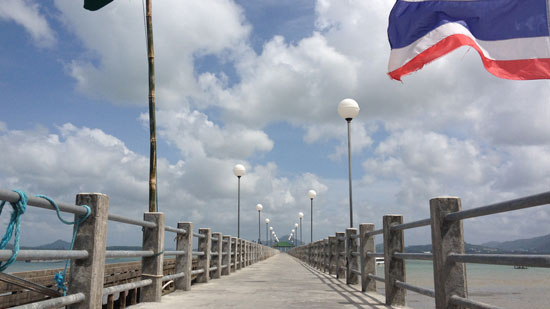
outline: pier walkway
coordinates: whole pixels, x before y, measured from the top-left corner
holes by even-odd
[[[359,285],[346,285],[345,280],[338,280],[334,277],[314,269],[287,254],[278,254],[266,260],[259,262],[230,275],[211,281],[207,284],[198,284],[193,286],[192,292],[177,291],[162,297],[162,303],[141,303],[130,308],[275,308],[386,308],[383,295],[371,293],[362,293]]]

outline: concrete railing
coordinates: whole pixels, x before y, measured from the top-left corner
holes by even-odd
[[[402,215],[383,215],[383,228],[376,230],[374,224],[359,224],[359,230],[350,227],[345,233],[337,233],[333,236],[289,250],[290,254],[308,263],[312,266],[341,279],[345,278],[347,284],[357,284],[360,278],[362,292],[376,292],[376,281],[384,283],[386,304],[394,306],[406,306],[406,291],[412,291],[435,299],[436,309],[475,308],[493,309],[499,307],[468,299],[465,263],[473,263],[541,267],[550,268],[550,255],[475,254],[465,254],[464,234],[462,220],[487,215],[550,204],[550,191],[540,194],[467,210],[461,210],[461,199],[454,197],[439,197],[430,200],[430,218],[404,224]],[[434,290],[407,284],[405,278],[405,260],[433,260],[434,278]],[[424,226],[431,226],[432,253],[405,253],[404,230]],[[383,235],[384,253],[376,253],[375,243],[375,235]],[[384,259],[384,277],[376,276],[376,258]]]
[[[72,308],[101,308],[104,296],[140,288],[140,302],[157,302],[161,300],[163,284],[170,281],[175,282],[175,289],[187,291],[191,289],[192,276],[197,274],[196,283],[206,283],[211,279],[216,279],[277,254],[279,251],[259,244],[218,233],[211,233],[210,228],[200,228],[197,233],[193,233],[193,222],[179,222],[177,228],[165,226],[165,216],[162,212],[144,213],[143,221],[108,213],[109,196],[99,193],[83,193],[76,196],[76,205],[57,203],[61,212],[75,213],[75,218],[88,212],[81,205],[88,205],[91,209],[91,214],[79,227],[75,238],[73,250],[20,250],[16,260],[48,260],[71,259],[69,282],[67,295],[25,305],[20,308],[51,308],[65,306]],[[142,251],[114,251],[106,250],[107,220],[141,226],[143,231]],[[116,257],[142,257],[141,280],[104,288],[104,279],[105,259]],[[165,256],[176,256],[175,274],[163,276],[163,260]],[[27,206],[56,210],[46,199],[29,196]],[[176,251],[164,251],[165,232],[176,233]],[[18,193],[0,189],[0,200],[16,203],[20,198]],[[12,255],[12,250],[0,250],[0,261],[7,261]],[[192,256],[198,256],[199,268],[192,271]],[[198,237],[198,250],[193,252],[193,237]]]

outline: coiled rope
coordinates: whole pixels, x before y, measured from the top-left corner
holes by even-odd
[[[0,249],[4,249],[8,243],[11,239],[13,234],[15,234],[14,241],[14,246],[12,250],[12,256],[3,264],[0,263],[0,272],[2,272],[13,263],[16,259],[19,250],[20,230],[21,216],[25,213],[28,199],[26,194],[20,190],[12,190],[19,195],[19,199],[16,203],[10,202],[10,204],[14,210],[11,214],[10,221],[6,229],[6,231],[0,243]],[[0,201],[0,216],[4,206],[7,201]],[[13,232],[15,227],[15,233]]]
[[[91,210],[89,206],[85,205],[81,205],[87,210],[86,214],[79,216],[74,222],[64,220],[61,216],[59,207],[52,199],[44,195],[34,195],[37,197],[45,199],[53,206],[54,206],[57,214],[58,219],[65,224],[70,225],[74,225],[72,239],[69,250],[73,250],[74,243],[77,233],[80,224],[90,216]],[[65,266],[63,272],[59,271],[55,276],[54,279],[57,284],[58,291],[63,291],[63,295],[66,296],[67,288],[65,284],[65,279],[66,273],[70,260],[71,259],[66,259]]]

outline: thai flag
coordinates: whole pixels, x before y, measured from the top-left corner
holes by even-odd
[[[392,79],[399,80],[405,75],[420,69],[426,64],[464,45],[471,46],[478,52],[487,71],[500,78],[519,80],[544,79],[550,78],[550,42],[547,0],[461,0],[449,1],[413,0],[397,0],[390,14],[388,32],[391,50],[388,73]]]

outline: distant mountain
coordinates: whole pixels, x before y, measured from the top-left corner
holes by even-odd
[[[494,241],[481,244],[482,245],[477,245],[466,243],[465,248],[466,253],[490,254],[493,253],[513,253],[520,254],[524,253],[529,254],[550,254],[550,234],[542,236],[526,239],[521,239],[503,242],[498,242]],[[412,253],[416,253],[431,252],[432,248],[432,244],[422,245],[405,246],[405,252]],[[376,245],[376,252],[383,252],[383,244]]]
[[[550,253],[550,234],[547,235],[525,239],[520,239],[511,241],[501,242],[488,242],[481,245],[485,246],[490,247],[498,249],[509,252],[526,253],[538,253],[542,254],[546,253]]]

